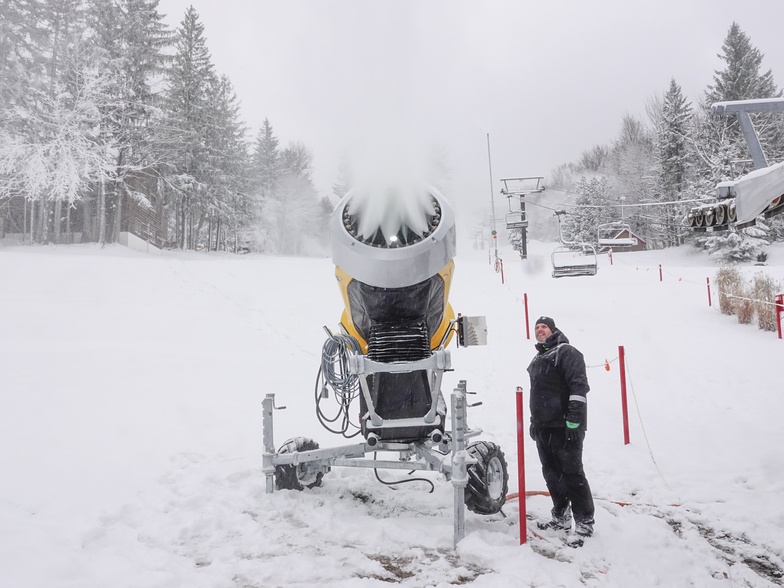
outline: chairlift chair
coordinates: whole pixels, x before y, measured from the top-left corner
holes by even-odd
[[[552,278],[588,276],[596,275],[598,268],[598,262],[595,248],[592,244],[573,241],[566,241],[563,237],[562,228],[560,219],[561,215],[566,214],[565,211],[555,211],[559,224],[559,240],[561,244],[551,253],[551,261],[553,269]]]
[[[562,245],[556,248],[551,255],[551,260],[553,268],[552,274],[553,278],[568,277],[589,276],[596,275],[598,268],[597,258],[595,248],[588,243],[584,243],[579,246],[569,245]]]

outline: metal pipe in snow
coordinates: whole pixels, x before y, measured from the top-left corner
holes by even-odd
[[[526,544],[527,539],[527,516],[525,498],[525,473],[524,442],[525,428],[523,418],[523,388],[518,386],[516,389],[518,452],[518,479],[519,495],[520,529],[520,545]]]
[[[626,385],[625,354],[624,346],[619,346],[619,360],[620,370],[621,392],[624,438],[624,445],[628,445],[630,443],[629,430],[628,411]]]
[[[526,292],[524,295],[525,319],[527,339],[530,340],[530,328],[529,324],[528,301],[528,297]]]

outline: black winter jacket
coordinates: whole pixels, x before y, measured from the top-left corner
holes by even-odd
[[[563,429],[566,420],[580,424],[580,430],[586,430],[587,410],[586,394],[589,390],[583,354],[570,344],[567,337],[557,328],[546,341],[535,345],[538,352],[528,367],[531,384],[530,400],[531,420],[536,428],[558,427]]]

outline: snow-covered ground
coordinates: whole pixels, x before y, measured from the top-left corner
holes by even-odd
[[[261,399],[270,392],[288,409],[275,412],[275,442],[303,434],[329,448],[346,442],[322,429],[316,419],[312,394],[326,326],[336,326],[342,307],[330,260],[167,252],[153,257],[118,247],[85,246],[5,248],[0,256],[0,586],[8,588],[366,586],[524,586],[775,586],[784,583],[784,447],[783,341],[707,306],[706,278],[715,276],[716,262],[689,249],[616,254],[613,265],[603,256],[597,277],[551,279],[550,244],[532,242],[527,263],[503,248],[506,285],[488,264],[488,253],[461,242],[450,300],[457,313],[488,316],[489,345],[451,351],[454,370],[444,378],[447,395],[463,378],[484,404],[470,411],[469,420],[506,451],[512,492],[517,490],[515,386],[529,387],[525,368],[535,352],[525,330],[523,296],[528,295],[531,322],[547,313],[587,358],[591,386],[585,460],[597,507],[595,536],[580,550],[535,537],[520,547],[518,501],[510,501],[499,516],[467,515],[467,537],[453,551],[452,486],[434,474],[435,492],[422,483],[405,484],[393,490],[376,482],[372,471],[335,468],[315,490],[266,493],[261,467]],[[624,447],[617,346],[626,347],[632,444]],[[527,490],[545,490],[532,440],[525,438]],[[767,268],[744,267],[748,275],[761,270],[784,283],[784,247],[772,249]],[[528,515],[547,518],[550,498],[535,495],[527,500]],[[406,478],[406,473],[382,472],[387,479]]]

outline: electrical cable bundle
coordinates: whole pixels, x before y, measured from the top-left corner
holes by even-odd
[[[360,392],[359,377],[354,374],[350,374],[348,368],[348,359],[350,355],[357,355],[362,353],[361,346],[355,337],[345,334],[334,335],[324,327],[329,336],[322,349],[322,362],[316,379],[315,396],[317,417],[322,425],[330,432],[349,438],[353,437],[360,433],[360,427],[350,422],[349,408],[353,400],[359,396]],[[322,410],[320,404],[323,399],[328,397],[328,386],[333,390],[338,407],[338,413],[333,417],[326,416]],[[352,428],[358,429],[352,433],[347,432]],[[330,427],[335,423],[337,423],[337,428]]]

